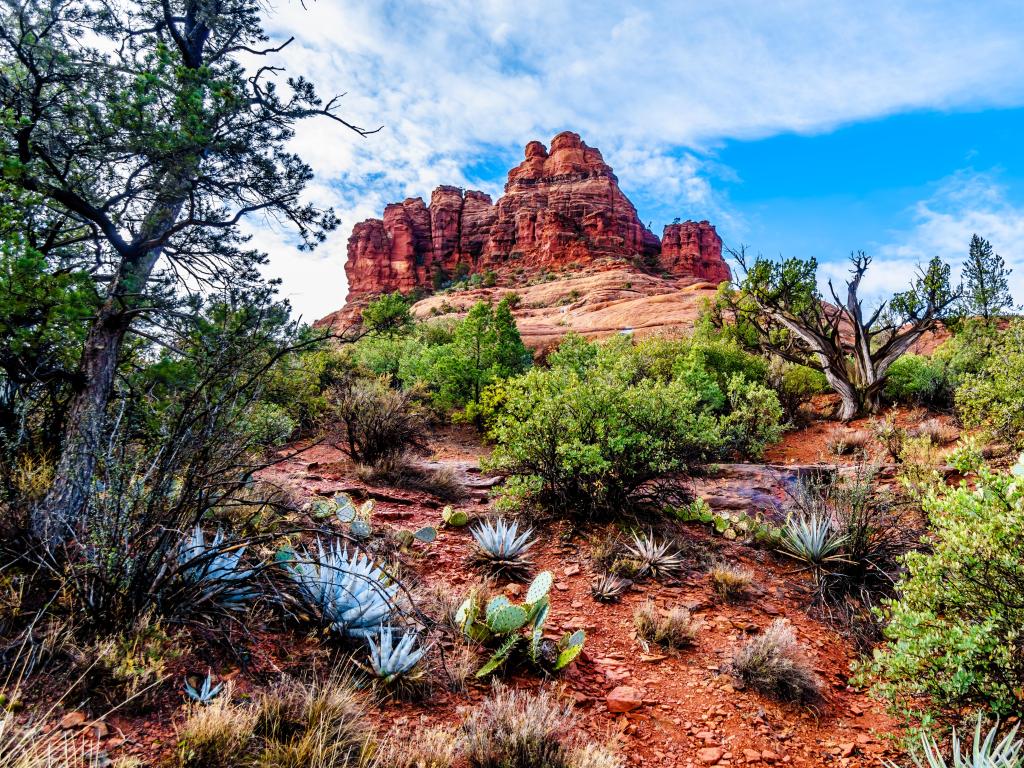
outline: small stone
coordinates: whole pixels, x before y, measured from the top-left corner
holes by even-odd
[[[702,764],[711,765],[718,763],[723,758],[724,754],[723,749],[716,747],[705,747],[697,751],[697,758]]]
[[[65,730],[79,727],[85,723],[87,719],[85,713],[78,711],[73,711],[64,715],[59,722],[58,727]]]
[[[744,758],[747,763],[757,763],[761,761],[761,754],[756,750],[746,748],[742,750]]]
[[[577,574],[580,572],[580,568],[578,564],[573,564],[564,568],[563,572],[565,576],[572,576]]]
[[[630,686],[618,686],[609,693],[606,698],[606,702],[609,712],[616,713],[622,713],[629,712],[638,708],[644,703],[640,693],[637,689]]]
[[[771,764],[777,763],[781,759],[779,755],[771,750],[761,750],[761,759],[765,762]]]
[[[845,758],[851,756],[855,750],[856,746],[854,742],[847,742],[839,745],[840,752],[840,756]]]

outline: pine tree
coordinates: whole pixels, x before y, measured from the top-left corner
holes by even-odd
[[[986,324],[994,317],[998,317],[1013,306],[1013,299],[1008,286],[1008,277],[1012,270],[1006,267],[1003,258],[995,253],[990,242],[974,233],[971,240],[968,257],[963,268],[963,307],[965,314],[982,318]]]

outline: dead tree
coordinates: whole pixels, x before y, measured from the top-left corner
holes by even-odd
[[[865,413],[876,413],[881,405],[881,396],[889,367],[921,337],[947,315],[961,293],[950,286],[948,266],[935,257],[919,272],[909,289],[881,303],[866,317],[857,291],[872,259],[862,251],[851,254],[851,278],[847,280],[844,300],[829,281],[830,302],[825,300],[817,286],[817,260],[788,259],[776,262],[759,256],[751,263],[745,249],[729,251],[741,267],[743,278],[720,294],[719,316],[729,315],[736,325],[737,337],[750,348],[773,354],[787,361],[820,370],[841,399],[838,417],[845,421]]]

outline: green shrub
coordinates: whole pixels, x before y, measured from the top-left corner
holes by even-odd
[[[995,437],[1010,442],[1018,447],[1024,446],[1024,387],[1020,386],[1024,378],[1024,321],[1018,319],[1012,321],[1007,329],[992,340],[991,352],[979,372],[964,375],[955,395],[956,406],[965,427],[984,427]]]
[[[1024,658],[1021,654],[1021,628],[1024,624],[1024,463],[1020,461],[1011,474],[1001,474],[981,466],[975,483],[962,482],[956,489],[937,484],[923,497],[924,508],[931,522],[930,550],[909,553],[905,558],[906,574],[898,584],[897,597],[885,603],[884,616],[889,621],[884,631],[887,642],[861,670],[861,678],[875,680],[874,691],[894,709],[927,725],[933,715],[920,712],[924,700],[939,708],[985,707],[999,714],[1019,713],[1024,702]]]
[[[668,502],[673,490],[664,477],[714,459],[759,455],[765,446],[779,437],[782,410],[774,393],[751,375],[766,377],[766,366],[720,341],[648,339],[635,343],[622,336],[598,345],[571,334],[549,358],[549,370],[534,369],[524,376],[506,381],[487,416],[490,423],[490,436],[498,443],[491,459],[492,466],[513,476],[505,490],[506,499],[530,499],[552,508],[586,514],[613,510],[644,501]],[[647,485],[657,478],[661,484],[656,489]]]
[[[899,403],[935,407],[947,407],[952,404],[953,393],[946,362],[940,358],[914,354],[905,354],[894,362],[889,368],[884,389],[886,397]]]
[[[524,491],[544,505],[565,511],[590,512],[623,508],[646,482],[717,455],[722,445],[715,417],[699,408],[698,398],[684,384],[644,381],[632,387],[609,372],[592,372],[583,379],[573,370],[558,368],[534,371],[508,382],[508,398],[489,435],[498,443],[490,460],[491,468],[511,474],[510,492]]]
[[[813,396],[829,392],[829,386],[824,374],[820,371],[805,366],[788,363],[776,362],[772,367],[770,377],[772,387],[775,391],[788,421],[799,421],[801,408],[809,402]]]

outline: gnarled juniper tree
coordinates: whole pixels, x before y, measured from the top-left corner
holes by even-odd
[[[335,115],[335,99],[324,103],[302,77],[284,80],[271,58],[284,46],[271,46],[259,20],[263,4],[251,0],[2,0],[0,23],[0,160],[5,183],[30,199],[36,213],[28,236],[32,251],[46,257],[61,253],[63,268],[89,273],[96,284],[97,308],[88,325],[73,382],[53,484],[32,518],[34,533],[51,547],[67,540],[77,524],[89,490],[119,359],[128,334],[159,326],[160,318],[188,307],[189,297],[222,286],[256,282],[264,255],[249,248],[237,225],[246,216],[257,212],[295,226],[307,247],[314,247],[338,222],[332,210],[316,208],[300,199],[312,170],[286,147],[297,120],[324,115],[361,134],[369,133]]]
[[[817,260],[788,259],[776,262],[759,256],[751,262],[744,249],[729,252],[738,262],[744,274],[737,284],[720,291],[718,311],[735,321],[737,338],[752,348],[772,353],[786,360],[822,371],[831,386],[842,397],[838,416],[845,421],[865,412],[876,413],[889,366],[953,308],[961,292],[950,287],[949,266],[934,257],[906,290],[881,303],[866,316],[857,292],[872,259],[862,251],[851,255],[851,277],[846,283],[846,298],[841,298],[829,280],[830,301],[826,300],[817,286]]]

